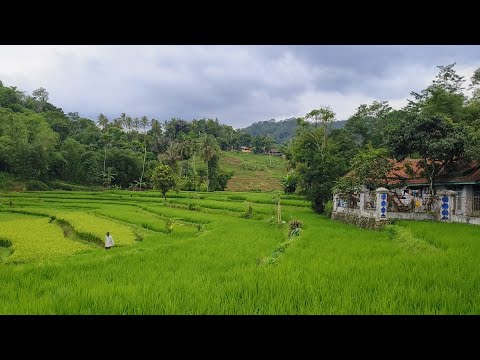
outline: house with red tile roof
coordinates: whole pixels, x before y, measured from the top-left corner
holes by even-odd
[[[443,169],[438,175],[435,180],[434,186],[435,192],[443,190],[454,190],[457,194],[453,207],[457,215],[475,213],[480,212],[480,163],[475,162],[464,165],[458,165],[452,169]],[[402,161],[395,163],[392,170],[387,176],[389,188],[393,188],[398,185],[395,191],[410,201],[413,198],[424,198],[430,196],[429,181],[419,165],[419,159],[406,159]]]

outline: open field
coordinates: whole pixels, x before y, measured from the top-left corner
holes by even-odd
[[[165,204],[157,191],[137,192],[119,191],[85,192],[52,191],[37,192],[0,193],[0,314],[480,314],[480,227],[471,225],[418,222],[399,222],[384,231],[370,231],[339,223],[313,213],[308,203],[298,196],[283,196],[282,215],[287,224],[279,227],[271,221],[275,214],[271,193],[226,192],[204,193],[168,193]],[[304,222],[299,236],[288,238],[288,222],[291,218]],[[107,230],[111,232],[117,246],[107,251],[100,245]],[[244,217],[250,205],[253,210],[250,218]]]
[[[234,176],[228,181],[226,190],[233,191],[269,191],[277,189],[282,189],[280,181],[282,177],[286,175],[285,166],[286,160],[281,157],[239,152],[231,152],[223,151],[220,160],[220,164],[221,168],[230,171],[234,171]]]

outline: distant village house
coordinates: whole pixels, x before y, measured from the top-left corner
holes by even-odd
[[[284,154],[281,151],[275,148],[273,148],[269,150],[268,154],[276,156],[281,156]]]

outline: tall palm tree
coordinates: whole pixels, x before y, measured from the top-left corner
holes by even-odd
[[[162,131],[160,122],[158,120],[154,119],[152,119],[150,125],[151,123],[151,129],[154,133],[154,134],[158,136],[161,135]]]
[[[141,124],[141,120],[137,117],[135,117],[132,121],[132,126],[135,131],[136,131],[138,137],[138,132]]]
[[[177,168],[177,161],[181,159],[181,155],[179,153],[178,148],[178,143],[174,142],[168,146],[168,147],[165,153],[159,155],[159,160],[163,161],[168,165],[175,171]]]
[[[101,112],[98,116],[97,121],[98,126],[100,126],[103,132],[107,126],[109,122],[108,118],[102,113]]]
[[[145,168],[145,164],[147,152],[146,149],[146,144],[144,144],[144,155],[142,168],[142,172],[139,183],[140,189],[143,185],[143,181],[142,183]]]
[[[127,126],[127,121],[128,115],[127,117],[126,113],[121,113],[120,117],[118,118],[118,122],[120,123],[122,128]]]
[[[205,137],[202,138],[200,145],[200,155],[201,157],[205,162],[207,170],[207,193],[209,190],[209,175],[208,162],[220,151],[219,146],[217,142],[213,136],[209,134],[205,134]]]
[[[146,132],[146,128],[149,124],[150,122],[147,116],[145,116],[145,115],[141,117],[140,123],[142,127],[143,131],[144,134]]]
[[[181,157],[182,160],[187,160],[192,156],[193,152],[193,144],[191,140],[187,138],[178,144],[178,152]],[[180,172],[179,174],[181,178],[181,172],[182,168],[180,165]]]

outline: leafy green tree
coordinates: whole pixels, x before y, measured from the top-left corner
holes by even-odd
[[[399,160],[402,160],[409,156],[418,156],[420,159],[418,164],[429,182],[430,192],[434,195],[434,187],[436,178],[443,169],[447,169],[451,167],[456,163],[468,160],[466,152],[466,141],[468,134],[463,126],[447,119],[443,116],[425,116],[420,114],[410,113],[405,113],[403,119],[396,124],[396,128],[393,128],[386,134],[387,144],[395,157]]]
[[[151,178],[151,182],[154,189],[160,190],[163,196],[164,200],[166,200],[166,194],[168,191],[176,186],[176,179],[172,170],[169,166],[164,164],[159,164],[153,171]]]
[[[35,100],[36,104],[36,111],[38,112],[42,112],[49,99],[49,94],[45,88],[41,87],[32,92],[32,98]]]
[[[254,149],[254,153],[260,154],[261,153],[266,153],[274,146],[274,142],[272,138],[270,136],[266,135],[259,135],[252,138],[252,142],[251,142]]]
[[[359,146],[363,146],[370,142],[372,145],[379,147],[383,145],[383,135],[385,130],[388,125],[388,117],[392,110],[387,101],[379,101],[381,102],[374,101],[371,105],[363,104],[358,107],[356,113],[349,118],[345,124],[345,129],[351,133]]]
[[[130,149],[126,149],[112,148],[107,153],[107,162],[112,169],[117,174],[113,182],[114,184],[123,188],[127,188],[134,180],[138,179],[138,174],[141,173],[141,161],[137,153]]]
[[[298,179],[297,191],[302,194],[306,195],[312,202],[312,208],[319,213],[323,212],[325,204],[331,197],[331,190],[336,180],[347,172],[349,168],[349,164],[355,145],[353,140],[344,130],[331,133],[330,140],[323,149],[324,128],[300,121],[300,125],[295,136],[289,144],[289,148],[287,152],[287,159]]]
[[[48,179],[50,167],[53,158],[53,154],[58,143],[58,135],[52,130],[43,116],[39,114],[19,113],[15,113],[8,109],[0,109],[0,167],[14,174],[27,179]]]
[[[281,182],[283,189],[286,194],[292,194],[296,191],[297,185],[298,180],[296,175],[294,174],[288,174],[282,178]]]
[[[325,148],[327,140],[328,125],[335,119],[335,114],[331,108],[327,106],[328,107],[322,107],[318,109],[313,110],[306,115],[305,119],[313,119],[316,126],[321,123],[323,127],[323,139],[322,148]]]
[[[417,112],[421,111],[425,102],[440,89],[441,89],[450,94],[456,94],[464,97],[463,93],[465,80],[464,77],[457,74],[454,68],[455,63],[443,66],[436,66],[440,69],[438,73],[430,86],[418,93],[413,91],[410,93],[414,98],[414,100],[408,100],[408,104],[405,109],[410,111]]]
[[[333,192],[338,192],[352,195],[352,194],[361,190],[363,186],[375,189],[379,187],[390,187],[391,180],[390,173],[393,170],[394,166],[393,162],[389,159],[389,151],[385,148],[374,148],[370,145],[365,149],[360,151],[352,160],[351,167],[351,171],[336,182],[333,188]]]

